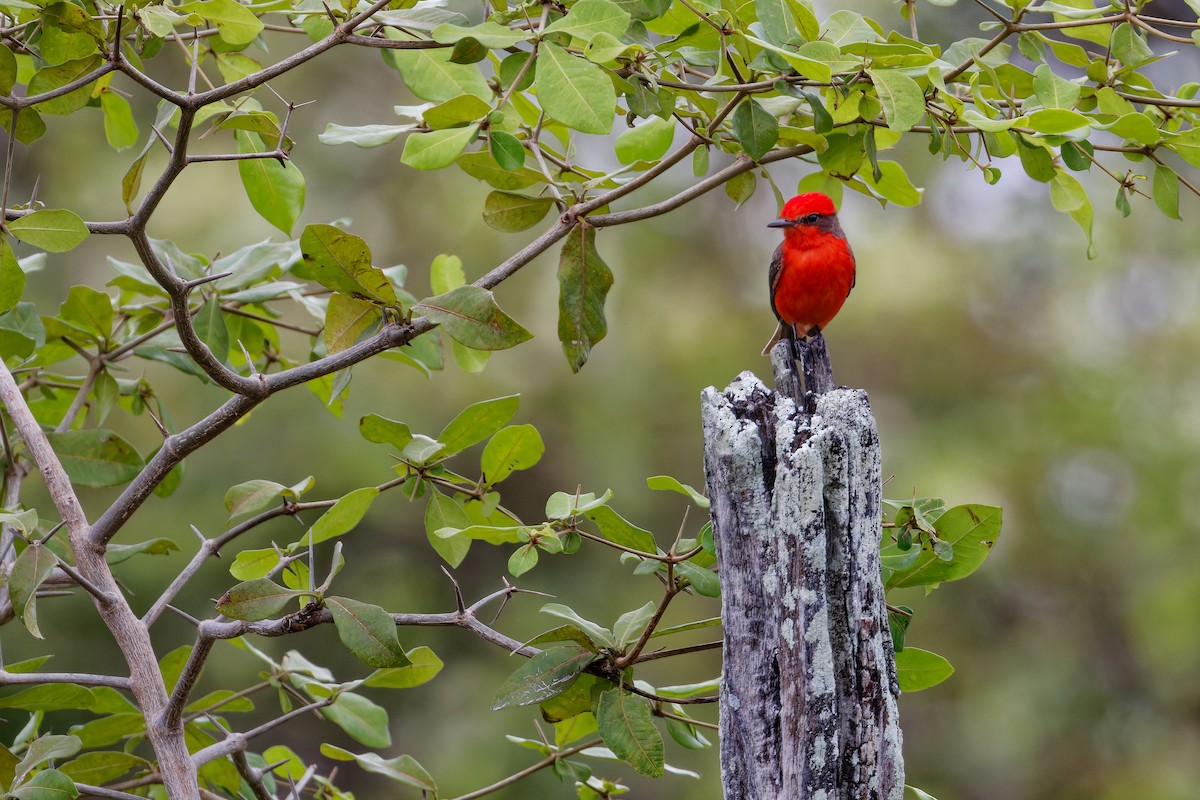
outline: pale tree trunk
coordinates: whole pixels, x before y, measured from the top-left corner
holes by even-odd
[[[904,780],[897,706],[898,687],[880,573],[881,474],[879,438],[864,391],[834,388],[820,336],[801,345],[802,373],[812,390],[800,400],[802,378],[783,341],[771,352],[777,391],[768,390],[751,372],[742,373],[721,393],[711,387],[702,396],[706,472],[721,576],[725,648],[720,708],[722,778],[726,800],[901,800]]]

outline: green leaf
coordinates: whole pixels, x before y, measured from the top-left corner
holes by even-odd
[[[377,668],[389,668],[406,666],[410,663],[397,638],[396,625],[391,616],[381,607],[342,597],[331,596],[325,599],[325,605],[330,611],[340,639],[345,646],[359,659],[368,665]]]
[[[481,151],[462,154],[455,163],[469,175],[488,184],[493,188],[505,190],[519,190],[543,181],[544,178],[532,170],[525,168],[513,171],[503,168],[488,152]],[[0,114],[0,122],[4,116]]]
[[[348,692],[343,692],[333,704],[321,710],[324,715],[357,741],[369,747],[383,749],[391,746],[387,710],[364,697]]]
[[[538,97],[547,114],[555,120],[583,133],[607,135],[613,126],[616,94],[613,84],[604,70],[582,58],[572,55],[560,46],[549,42],[542,42],[536,61]]]
[[[894,161],[881,161],[876,164],[881,175],[877,181],[872,174],[865,170],[858,176],[881,197],[899,206],[909,207],[919,205],[921,198],[921,191],[914,187],[901,165]]]
[[[675,129],[673,121],[656,116],[652,116],[641,124],[621,132],[615,143],[615,152],[621,164],[628,165],[638,161],[657,161],[667,152],[673,140]]]
[[[742,145],[744,152],[757,162],[771,149],[778,140],[779,133],[777,120],[757,101],[752,98],[746,98],[732,113],[732,124],[734,135]]]
[[[432,129],[439,129],[450,128],[470,122],[481,120],[487,116],[491,110],[490,105],[474,95],[464,94],[422,111],[422,117],[427,126]]]
[[[33,108],[25,108],[17,114],[14,139],[23,144],[30,144],[46,133],[46,125],[37,111]],[[9,113],[0,113],[0,125],[6,132],[13,133],[13,115]]]
[[[43,735],[30,742],[22,760],[15,768],[16,782],[21,783],[28,772],[37,766],[55,759],[69,758],[79,751],[81,747],[81,740],[73,735]]]
[[[36,72],[29,80],[27,94],[30,97],[53,91],[82,78],[102,66],[103,60],[98,54],[72,60],[57,65],[44,67]],[[74,90],[38,104],[37,109],[41,114],[62,115],[72,114],[85,106],[90,99],[95,83],[94,81]],[[1,117],[8,117],[11,125],[11,117],[7,110]]]
[[[13,564],[7,583],[7,591],[15,614],[21,616],[26,627],[34,637],[43,638],[37,623],[35,594],[40,585],[49,577],[57,563],[52,553],[44,546],[36,542],[30,544],[22,551]]]
[[[139,136],[138,129],[129,102],[122,96],[106,89],[100,93],[100,103],[104,118],[104,127],[106,138],[110,146],[119,151],[133,146],[137,143]]]
[[[360,126],[345,126],[334,123],[327,123],[325,130],[318,137],[318,141],[327,145],[353,144],[362,149],[378,147],[393,141],[401,135],[412,131],[417,127],[416,123],[397,125],[376,124]]]
[[[286,488],[281,484],[272,481],[262,480],[252,480],[232,487],[228,490],[224,498],[224,505],[229,514],[229,519],[239,516],[258,513],[274,505],[277,498],[281,496]]]
[[[402,76],[406,85],[418,98],[438,104],[463,94],[470,94],[490,103],[494,94],[476,66],[450,63],[450,49],[412,49],[390,51],[390,58]],[[388,27],[387,34],[394,38],[411,38]]]
[[[612,632],[598,624],[584,618],[568,606],[556,603],[550,603],[543,606],[540,611],[567,620],[586,633],[592,642],[601,647],[616,647]]]
[[[238,169],[244,188],[253,207],[263,219],[289,235],[305,204],[306,186],[303,176],[297,167],[289,159],[282,164],[274,158],[254,158],[238,160]],[[257,135],[236,129],[235,134],[239,154],[265,153],[271,151]]]
[[[621,615],[613,626],[613,634],[619,647],[625,648],[635,643],[641,635],[657,608],[657,604],[651,601],[639,608]]]
[[[383,272],[371,265],[371,253],[366,243],[359,237],[330,225],[317,224],[306,226],[299,240],[303,263],[293,270],[301,277],[314,280],[333,291],[352,296],[359,295],[392,306],[399,305],[394,289]]]
[[[589,226],[579,224],[567,237],[560,253],[557,276],[559,285],[559,311],[558,334],[564,353],[573,372],[578,372],[586,362],[593,346],[607,335],[607,326],[604,311],[605,300],[613,282],[612,272],[600,256],[595,246],[595,230]]]
[[[607,34],[614,37],[621,37],[629,26],[631,16],[618,5],[610,0],[580,0],[570,7],[568,13],[545,28],[545,33],[566,33],[575,38],[589,41],[598,34]]]
[[[300,541],[300,545],[317,544],[342,535],[353,529],[361,520],[380,491],[375,486],[360,488],[350,492],[342,497],[312,525],[310,529]]]
[[[377,328],[383,319],[382,310],[376,303],[335,292],[329,299],[322,336],[327,354],[332,355],[352,347],[364,334]]]
[[[367,441],[383,444],[389,444],[399,450],[403,450],[413,438],[408,425],[374,414],[370,414],[361,418],[359,423],[360,433]]]
[[[55,769],[45,769],[34,776],[32,780],[12,792],[11,797],[17,800],[69,800],[79,796],[79,791],[70,777]]]
[[[600,735],[606,745],[619,758],[627,762],[640,774],[651,777],[661,777],[664,772],[664,748],[661,736],[654,724],[649,707],[645,701],[617,687],[601,693],[596,714]]]
[[[954,554],[952,562],[943,561],[930,549],[924,549],[918,561],[909,569],[895,573],[889,581],[888,588],[936,585],[946,581],[961,579],[977,569],[991,550],[1001,530],[1001,509],[993,506],[971,504],[953,507],[940,516],[935,523],[938,538],[952,546]]]
[[[733,177],[725,183],[724,191],[736,204],[735,208],[739,208],[753,196],[757,187],[757,176],[751,171],[746,171]]]
[[[1147,115],[1139,113],[1130,113],[1122,116],[1107,126],[1108,130],[1115,135],[1138,142],[1142,144],[1151,145],[1158,143],[1163,136],[1153,121]]]
[[[228,360],[230,343],[228,327],[224,319],[219,300],[215,298],[209,298],[195,315],[193,319],[197,335],[206,346],[217,361],[225,364]]]
[[[767,39],[774,45],[782,46],[799,36],[796,20],[789,5],[787,0],[755,0],[754,5],[757,17],[762,26]]]
[[[462,530],[470,527],[471,521],[463,508],[453,500],[435,489],[431,489],[424,516],[424,524],[428,540],[436,552],[452,567],[458,567],[465,558],[471,546],[472,538],[463,535],[443,536],[436,535],[438,531],[446,529]]]
[[[1166,216],[1172,219],[1180,220],[1179,207],[1179,176],[1169,167],[1163,164],[1156,164],[1152,183],[1153,189],[1153,198],[1160,211]]]
[[[280,562],[280,552],[273,548],[246,550],[239,552],[229,570],[232,577],[242,581],[265,577]]]
[[[617,544],[644,552],[655,553],[657,549],[653,536],[650,532],[632,525],[608,506],[599,506],[585,511],[585,516],[596,524],[601,534],[609,540]]]
[[[1148,45],[1144,35],[1133,27],[1129,22],[1122,22],[1112,31],[1111,44],[1112,55],[1120,61],[1125,67],[1137,67],[1155,58],[1154,52]]]
[[[532,544],[526,544],[513,552],[507,563],[507,568],[510,574],[514,577],[519,577],[526,572],[533,568],[537,564],[539,556],[537,547]]]
[[[149,762],[137,756],[117,751],[88,752],[60,766],[60,771],[70,779],[95,786],[100,786],[110,782],[133,770],[140,770],[149,766]]]
[[[1092,162],[1089,156],[1093,151],[1092,145],[1085,141],[1081,142],[1065,141],[1061,147],[1062,162],[1070,169],[1074,171],[1086,171],[1090,169]]]
[[[42,209],[7,223],[9,231],[21,241],[43,250],[55,253],[69,251],[83,242],[87,237],[89,232],[83,220],[72,211],[63,209]]]
[[[520,395],[511,395],[475,403],[467,407],[445,426],[437,438],[445,445],[443,455],[453,455],[493,435],[512,419],[518,409]]]
[[[688,497],[700,508],[709,509],[710,501],[702,494],[689,485],[685,484],[670,476],[661,475],[647,478],[646,482],[648,489],[659,491],[672,491]]]
[[[1047,64],[1041,64],[1035,69],[1033,84],[1035,94],[1039,102],[1048,109],[1073,109],[1081,94],[1081,86],[1058,76]]]
[[[421,646],[406,652],[408,663],[402,666],[377,670],[365,679],[364,685],[375,688],[389,688],[393,689],[412,688],[426,683],[438,674],[444,666],[442,661],[429,647]]]
[[[466,39],[472,39],[489,49],[504,49],[527,40],[531,35],[528,31],[515,30],[499,23],[489,21],[472,27],[465,27],[448,23],[438,24],[430,33],[434,41],[444,44],[453,44]]]
[[[1050,184],[1050,196],[1052,204],[1056,210],[1062,213],[1069,213],[1077,210],[1089,202],[1085,191],[1081,183],[1071,175],[1059,170]]]
[[[509,707],[530,705],[554,697],[571,686],[582,671],[597,658],[597,654],[583,648],[570,646],[550,648],[542,651],[531,658],[509,676],[501,687],[491,709],[498,710]]]
[[[256,621],[269,618],[279,613],[295,598],[307,593],[299,591],[287,589],[266,578],[260,578],[239,583],[226,592],[217,602],[216,608],[218,612],[234,619],[249,621]]]
[[[53,711],[70,709],[91,710],[96,703],[96,696],[93,691],[77,684],[63,683],[54,683],[29,688],[0,699],[0,707],[28,711]]]
[[[493,191],[485,199],[483,211],[484,222],[492,228],[502,232],[518,232],[528,229],[541,221],[555,204],[553,197],[530,197],[509,192]]]
[[[0,239],[0,315],[4,314],[15,308],[20,301],[23,294],[26,282],[26,274],[19,264],[6,239]]]
[[[136,555],[167,555],[180,549],[178,545],[171,539],[164,537],[157,538],[133,544],[108,544],[105,550],[105,561],[111,565],[120,563]]]
[[[220,39],[231,45],[246,45],[253,41],[264,28],[263,23],[245,6],[233,0],[196,0],[174,7],[176,12],[182,14],[194,14],[211,23],[216,27]]]
[[[145,731],[145,720],[140,712],[113,715],[94,720],[74,729],[74,732],[84,747],[91,748],[112,745],[123,738],[140,734]]]
[[[894,652],[898,653],[904,650],[907,630],[911,622],[913,610],[907,606],[898,606],[898,610],[902,613],[888,609],[888,617],[889,629],[892,639]]]
[[[17,80],[18,72],[18,68],[16,59],[12,51],[6,46],[0,45],[0,81],[0,94],[6,95],[10,95]]]
[[[869,69],[868,72],[876,89],[889,129],[897,131],[907,131],[917,124],[925,113],[925,103],[924,92],[912,78],[900,71],[889,69]]]
[[[953,666],[943,657],[929,651],[912,647],[906,647],[895,655],[898,681],[902,692],[914,692],[929,688],[946,680],[954,671]]]
[[[138,475],[145,463],[133,446],[112,431],[103,429],[88,429],[79,431],[53,432],[45,434],[72,482],[77,485],[92,487],[107,487],[123,485]]]
[[[1033,112],[1027,118],[1027,126],[1040,133],[1053,135],[1065,133],[1090,127],[1091,119],[1077,112],[1058,108],[1048,108]]]
[[[676,569],[680,576],[686,579],[697,594],[707,597],[720,597],[720,584],[718,576],[711,570],[700,566],[690,561],[676,564]]]
[[[404,755],[391,759],[384,759],[376,753],[355,754],[330,744],[322,744],[320,750],[323,755],[339,760],[355,760],[361,768],[368,772],[379,774],[399,783],[416,788],[434,797],[438,796],[436,784],[428,772],[410,756]]]
[[[47,5],[43,14],[41,37],[38,43],[40,56],[51,64],[57,64],[70,59],[83,57],[95,53],[105,37],[99,26],[82,8],[69,3],[58,2]]]
[[[113,319],[112,299],[106,294],[84,285],[75,285],[69,290],[68,295],[59,310],[59,319],[84,334],[89,338],[98,341],[105,341],[111,336]]]
[[[479,128],[478,124],[465,127],[437,130],[425,133],[413,133],[407,138],[401,158],[401,162],[415,169],[429,170],[442,168],[451,165],[475,138]]]
[[[525,160],[525,149],[520,140],[511,134],[495,130],[489,130],[489,150],[493,158],[501,169],[511,172],[515,172],[523,168]]]
[[[452,338],[471,348],[482,350],[497,350],[510,348],[530,339],[532,335],[498,307],[491,291],[467,284],[447,293],[428,298],[417,304],[414,308],[442,326]]]
[[[1017,136],[1017,152],[1023,167],[1028,175],[1035,180],[1045,183],[1053,179],[1055,172],[1053,158],[1047,149],[1037,144],[1031,144],[1027,142],[1024,136]]]
[[[488,443],[481,456],[481,466],[486,484],[494,484],[500,482],[514,471],[528,469],[535,465],[541,458],[544,453],[544,444],[540,435],[534,426],[526,424],[506,427],[497,432]]]

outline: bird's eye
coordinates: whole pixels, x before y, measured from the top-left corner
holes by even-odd
[[[803,218],[803,223],[807,225],[814,225],[820,220],[820,215],[816,213],[812,213],[807,215]]]

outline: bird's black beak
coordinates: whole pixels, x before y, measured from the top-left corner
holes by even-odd
[[[794,227],[798,224],[798,220],[781,218],[768,223],[767,227],[774,228],[787,228]]]

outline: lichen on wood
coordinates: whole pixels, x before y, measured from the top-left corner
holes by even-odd
[[[770,391],[752,373],[743,372],[722,393],[710,387],[702,395],[706,474],[721,576],[725,643],[721,706],[721,760],[726,800],[837,800],[841,798],[899,800],[903,794],[903,767],[896,698],[899,694],[880,572],[881,474],[879,440],[865,391],[832,388],[832,378],[806,382],[815,390],[800,396],[802,381],[785,341],[772,352],[778,390]]]

